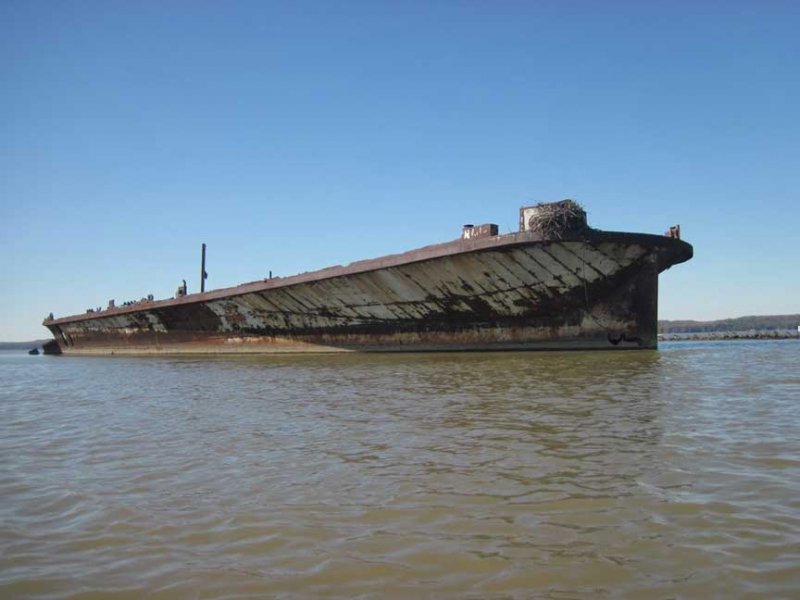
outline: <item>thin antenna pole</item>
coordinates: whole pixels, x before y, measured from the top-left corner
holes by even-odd
[[[205,270],[206,260],[206,244],[202,243],[201,261],[200,282],[200,291],[202,294],[205,290],[205,279],[207,278],[207,274]]]

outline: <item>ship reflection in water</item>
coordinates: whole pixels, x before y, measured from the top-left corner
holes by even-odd
[[[789,597],[798,587],[800,432],[797,417],[797,342],[761,342],[664,344],[662,350],[633,353],[500,353],[161,358],[55,358],[0,354],[0,445],[2,449],[0,597],[85,598],[101,596],[171,598],[221,597],[346,598]]]

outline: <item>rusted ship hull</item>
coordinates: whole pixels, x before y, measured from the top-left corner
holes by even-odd
[[[661,236],[588,230],[556,239],[546,239],[531,231],[458,240],[405,253],[285,278],[268,279],[226,289],[46,321],[61,352],[73,354],[153,353],[265,353],[366,351],[408,351],[656,348],[657,340],[658,273],[692,257],[692,246],[678,239]]]

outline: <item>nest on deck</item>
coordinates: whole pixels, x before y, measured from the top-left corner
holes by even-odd
[[[579,232],[587,228],[587,221],[586,212],[580,204],[570,199],[549,203],[540,203],[534,206],[534,213],[528,218],[527,229],[539,233],[545,238],[551,238],[560,239],[564,234]]]

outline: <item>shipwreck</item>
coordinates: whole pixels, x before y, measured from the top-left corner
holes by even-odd
[[[111,301],[106,309],[91,309],[83,314],[59,318],[50,315],[43,323],[55,338],[44,350],[50,354],[267,353],[378,351],[550,350],[561,349],[652,349],[657,347],[658,273],[692,258],[693,246],[680,239],[680,227],[673,227],[664,235],[604,231],[588,227],[585,210],[572,200],[521,207],[518,232],[499,235],[496,224],[464,225],[460,239],[400,253],[287,277],[271,277],[230,288],[204,291],[205,265],[201,269],[201,293],[187,294],[185,281],[174,298],[156,301],[152,296],[118,306]]]

